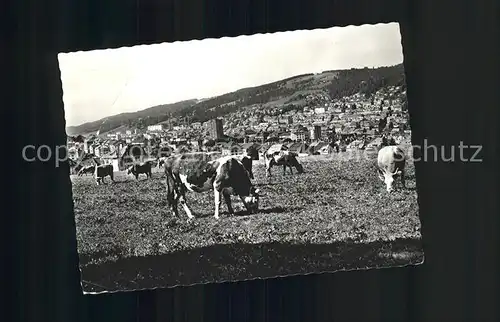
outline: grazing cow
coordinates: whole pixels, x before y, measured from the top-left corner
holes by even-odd
[[[112,182],[114,182],[113,173],[113,165],[109,164],[98,165],[96,163],[94,175],[95,173],[95,179],[98,186],[102,180],[102,183],[105,183],[104,179],[106,176],[110,176]]]
[[[81,168],[78,172],[78,176],[81,176],[85,174],[93,174],[95,170],[95,165],[91,165],[89,166],[85,166]]]
[[[214,217],[218,219],[223,196],[230,214],[234,214],[231,202],[231,195],[235,195],[239,196],[249,213],[254,213],[258,210],[259,194],[259,190],[252,185],[248,172],[240,161],[233,156],[226,156],[210,161],[202,155],[179,155],[169,157],[165,163],[165,171],[167,187],[167,201],[174,215],[178,216],[178,210],[177,208],[179,201],[190,220],[194,216],[186,203],[186,199],[185,195],[187,191],[195,192],[199,193],[213,190],[214,194],[215,208]]]
[[[385,183],[387,192],[391,192],[393,189],[394,176],[401,175],[401,182],[404,188],[405,186],[405,171],[406,157],[404,151],[400,147],[393,145],[389,145],[391,146],[386,146],[379,150],[377,162],[378,166],[379,178]]]
[[[295,167],[299,174],[305,172],[302,165],[297,161],[298,154],[290,151],[284,150],[286,151],[278,151],[274,153],[270,154],[264,154],[266,169],[266,176],[271,177],[271,167],[275,165],[279,166],[282,165],[283,167],[283,174],[286,175],[286,167],[288,166],[292,175],[293,173],[292,167]]]
[[[151,161],[147,161],[139,164],[135,164],[131,166],[127,169],[127,173],[128,175],[133,174],[135,177],[137,181],[138,179],[140,174],[144,174],[148,177],[146,178],[151,178],[152,176],[152,166]]]

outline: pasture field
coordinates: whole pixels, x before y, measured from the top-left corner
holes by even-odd
[[[152,179],[146,180],[142,174],[137,182],[133,176],[126,176],[125,172],[115,173],[115,184],[97,186],[91,176],[83,177],[72,176],[74,204],[78,246],[83,285],[86,292],[130,290],[233,280],[242,280],[309,273],[415,264],[423,261],[414,167],[411,162],[406,166],[407,188],[388,194],[375,172],[375,160],[341,161],[338,153],[331,157],[308,157],[298,158],[307,173],[282,175],[282,167],[273,167],[271,179],[265,178],[262,161],[254,161],[255,184],[262,192],[259,213],[247,216],[239,199],[232,198],[236,216],[229,216],[224,202],[220,220],[213,219],[213,193],[187,193],[187,202],[197,218],[189,222],[181,207],[179,219],[172,215],[167,204],[164,174],[160,171],[155,172]]]

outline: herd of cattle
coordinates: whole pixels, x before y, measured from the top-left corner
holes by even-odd
[[[259,190],[252,183],[254,176],[252,170],[252,157],[247,154],[240,156],[232,155],[211,159],[209,153],[197,153],[185,154],[159,158],[155,161],[148,161],[130,166],[127,170],[127,174],[132,174],[138,180],[140,174],[144,174],[148,178],[152,178],[152,169],[155,165],[159,168],[163,167],[166,179],[167,193],[167,200],[173,214],[178,216],[178,205],[180,204],[189,218],[194,218],[193,214],[186,202],[186,191],[199,193],[212,190],[214,194],[215,208],[214,217],[219,219],[219,213],[223,198],[230,214],[234,214],[230,199],[232,195],[238,196],[250,214],[259,210]],[[379,179],[384,182],[387,192],[394,191],[394,178],[399,176],[403,187],[405,187],[405,174],[406,156],[403,150],[397,145],[382,146],[378,153],[377,164]],[[264,154],[266,176],[270,178],[272,166],[282,166],[284,175],[288,166],[292,175],[294,167],[300,173],[305,173],[304,168],[297,160],[298,155],[287,150]],[[109,176],[114,183],[113,166],[109,164],[100,164],[94,159],[94,165],[84,167],[78,172],[79,176],[86,174],[93,174],[97,185],[105,183],[104,178]]]

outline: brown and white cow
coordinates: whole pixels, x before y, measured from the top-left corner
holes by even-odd
[[[393,191],[393,187],[394,179],[397,175],[401,176],[401,182],[404,188],[405,186],[405,174],[406,156],[403,150],[399,147],[395,145],[392,145],[383,147],[379,150],[377,159],[378,171],[379,178],[384,182],[386,186],[386,190],[389,192]]]
[[[272,166],[283,166],[283,175],[287,174],[286,173],[286,168],[289,167],[291,175],[293,172],[292,167],[295,167],[299,174],[305,172],[302,165],[298,162],[297,158],[298,154],[286,150],[278,151],[271,154],[266,154],[264,155],[266,170],[266,176],[271,177],[271,170]]]
[[[151,161],[147,161],[139,164],[134,164],[127,169],[127,173],[128,175],[133,174],[135,177],[137,181],[138,179],[140,174],[144,174],[148,177],[146,178],[151,178],[152,176],[152,163]]]
[[[113,167],[111,164],[107,164],[99,165],[96,164],[94,173],[96,182],[98,186],[101,182],[105,183],[104,179],[106,176],[110,176],[112,182],[114,182],[113,173]]]
[[[95,171],[95,165],[91,165],[89,166],[83,166],[78,172],[78,176],[81,176],[85,174],[93,174]]]
[[[174,215],[178,216],[178,204],[179,202],[190,219],[194,217],[186,203],[186,199],[185,195],[187,191],[200,193],[212,190],[214,191],[214,196],[215,208],[214,217],[219,219],[220,207],[222,202],[221,197],[223,197],[228,208],[230,215],[234,213],[231,203],[231,195],[235,195],[239,196],[249,213],[254,213],[258,211],[259,195],[259,190],[255,188],[251,182],[248,172],[242,163],[235,156],[227,156],[219,158],[215,160],[210,160],[202,154],[195,155],[182,155],[172,156],[167,159],[165,163],[165,171],[167,187],[167,201]]]

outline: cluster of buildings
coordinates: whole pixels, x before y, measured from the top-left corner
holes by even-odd
[[[97,157],[105,163],[113,164],[117,171],[122,170],[137,159],[155,159],[160,154],[179,153],[193,151],[218,151],[224,154],[240,154],[245,150],[252,146],[262,153],[273,145],[286,145],[287,148],[300,154],[320,154],[331,153],[334,149],[334,142],[340,142],[344,145],[360,141],[368,142],[380,136],[380,120],[385,118],[387,124],[384,128],[385,133],[408,137],[410,133],[407,113],[402,108],[402,103],[399,99],[387,100],[387,96],[399,90],[393,87],[366,99],[361,93],[333,101],[328,101],[324,98],[302,108],[282,111],[279,106],[270,106],[253,109],[245,109],[224,116],[224,120],[218,118],[202,123],[198,122],[188,123],[169,122],[152,125],[142,130],[134,129],[123,126],[108,133],[68,139],[68,150],[71,160],[84,159],[88,156]]]
[[[261,142],[281,140],[298,141],[308,143],[319,140],[329,140],[343,138],[347,140],[351,137],[374,137],[378,135],[380,119],[387,117],[388,131],[394,135],[409,135],[407,112],[402,110],[402,103],[399,99],[385,100],[384,97],[399,89],[389,88],[387,93],[376,95],[368,99],[362,95],[358,94],[335,101],[325,103],[321,102],[317,105],[304,106],[302,110],[294,110],[261,117],[260,122],[256,124],[252,118],[239,117],[237,122],[231,115],[225,118],[225,122],[229,124],[224,127],[227,134],[242,142]]]

